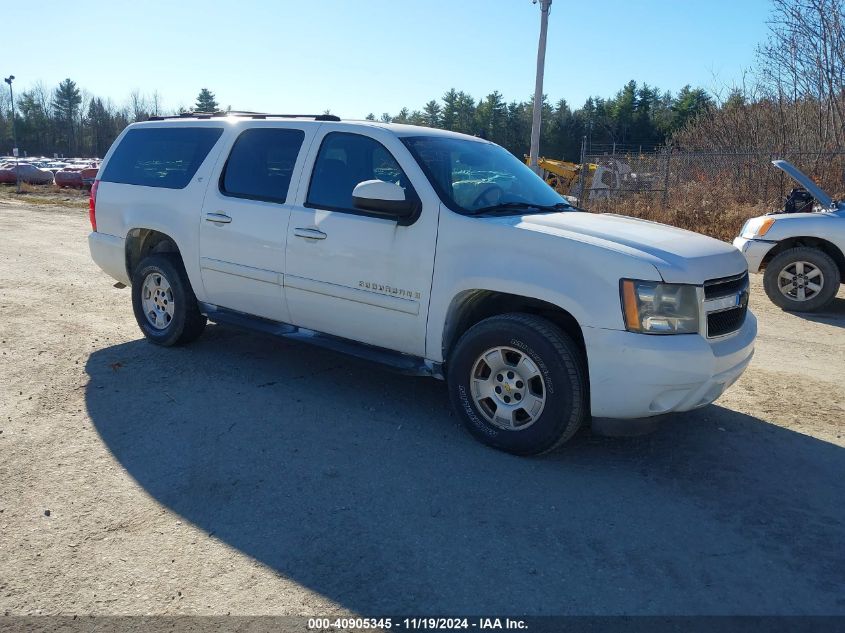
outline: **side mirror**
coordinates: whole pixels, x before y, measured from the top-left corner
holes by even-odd
[[[406,224],[414,219],[419,210],[420,204],[417,200],[407,200],[404,189],[397,184],[378,180],[369,180],[359,183],[354,189],[352,195],[353,204],[356,208],[380,215],[397,219],[400,224]]]

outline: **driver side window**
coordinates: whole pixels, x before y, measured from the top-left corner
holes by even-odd
[[[365,213],[354,207],[352,200],[352,193],[356,185],[364,181],[377,179],[398,184],[405,190],[408,197],[414,195],[408,179],[396,160],[384,146],[374,139],[358,134],[339,132],[333,132],[326,135],[320,148],[313,170],[305,207],[311,207],[360,214]]]

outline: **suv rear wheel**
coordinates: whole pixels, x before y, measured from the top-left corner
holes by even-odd
[[[809,247],[796,247],[784,251],[775,256],[767,265],[764,275],[764,288],[769,298],[778,306],[786,311],[808,312],[822,309],[834,299],[840,284],[840,272],[834,260],[823,251]]]
[[[206,317],[199,312],[196,299],[180,258],[176,254],[153,254],[141,261],[134,272],[132,282],[132,296],[133,308],[137,323],[144,334],[151,342],[164,346],[171,346],[189,343],[201,335],[207,323]]]
[[[513,313],[489,318],[475,325],[461,337],[450,356],[447,374],[450,396],[454,408],[471,434],[482,442],[500,450],[521,455],[534,455],[554,450],[573,436],[588,414],[587,374],[582,352],[570,337],[546,319],[527,314]]]

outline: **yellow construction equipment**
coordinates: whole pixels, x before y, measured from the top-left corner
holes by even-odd
[[[577,182],[580,176],[582,168],[581,164],[560,160],[541,157],[538,160],[538,165],[543,171],[542,175],[544,180],[561,195],[569,195],[573,187]],[[587,166],[588,172],[594,172],[598,166],[590,162]],[[530,159],[526,157],[526,164],[530,164]]]

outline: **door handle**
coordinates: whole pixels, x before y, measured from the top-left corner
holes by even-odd
[[[294,235],[302,238],[314,240],[322,240],[327,238],[327,234],[323,232],[316,229],[298,227],[294,229]]]
[[[223,224],[228,223],[232,221],[231,217],[221,212],[216,212],[214,213],[207,213],[205,217],[206,221]]]

